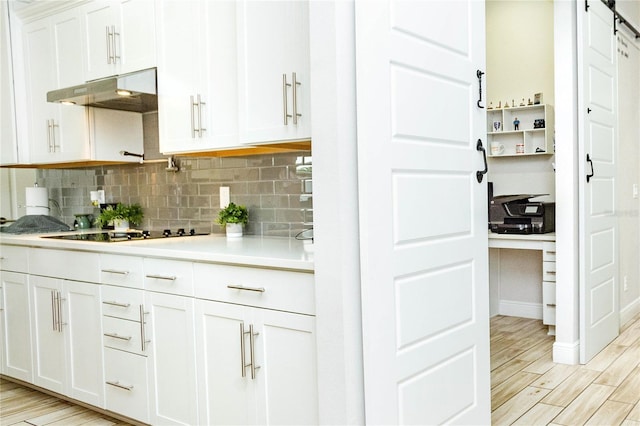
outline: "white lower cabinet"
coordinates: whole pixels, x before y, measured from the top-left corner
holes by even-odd
[[[33,382],[32,361],[31,328],[29,289],[29,278],[27,274],[14,272],[0,271],[2,290],[2,314],[4,337],[2,350],[3,354],[2,374],[28,382]]]
[[[197,412],[196,362],[195,349],[193,298],[169,294],[145,292],[145,308],[148,312],[149,332],[149,355],[151,386],[150,406],[151,410],[150,424],[175,425],[188,425],[203,424],[198,421]]]
[[[104,404],[104,397],[101,326],[100,315],[100,294],[98,285],[89,283],[69,281],[55,278],[31,275],[30,280],[33,308],[32,314],[34,361],[34,376],[33,383],[44,388],[63,394],[80,401],[102,408]]]
[[[211,425],[234,424],[317,424],[318,420],[314,320],[311,316],[212,301],[196,300],[196,325],[199,380],[198,391],[201,423]]]

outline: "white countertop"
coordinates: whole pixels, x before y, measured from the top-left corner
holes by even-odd
[[[227,239],[225,235],[217,234],[179,238],[167,238],[113,242],[103,242],[41,238],[41,236],[59,235],[58,233],[13,235],[0,233],[0,245],[5,244],[56,249],[75,250],[104,253],[208,262],[313,272],[314,268],[312,245],[294,238],[247,236],[235,239]],[[80,233],[100,232],[97,230],[89,230]]]

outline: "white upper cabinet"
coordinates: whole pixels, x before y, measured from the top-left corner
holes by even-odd
[[[82,108],[70,108],[47,102],[46,95],[48,91],[77,83],[82,81],[82,53],[80,16],[77,10],[73,9],[24,25],[22,32],[22,42],[23,54],[25,102],[26,113],[19,125],[19,143],[29,145],[29,158],[20,162],[42,163],[70,161],[89,158],[89,146],[87,142],[88,119],[86,109]]]
[[[158,3],[157,25],[158,29],[158,100],[160,144],[160,151],[164,153],[190,152],[229,148],[238,146],[237,127],[237,98],[236,37],[235,1],[195,1],[163,0]]]
[[[155,24],[154,19],[155,9],[153,1],[145,0],[104,0],[91,2],[82,7],[84,30],[86,41],[86,56],[84,64],[85,80],[92,80],[153,67],[156,65],[155,46]]]
[[[15,164],[18,160],[18,154],[16,133],[13,76],[11,58],[11,50],[9,28],[8,6],[6,2],[0,2],[0,112],[0,164]]]
[[[297,140],[307,140],[311,138],[309,55],[309,25],[307,1],[267,1],[243,0],[238,3],[238,69],[239,73],[240,133],[241,142],[249,144]]]

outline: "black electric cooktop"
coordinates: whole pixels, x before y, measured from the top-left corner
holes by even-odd
[[[107,242],[115,242],[137,240],[142,240],[166,238],[185,238],[190,236],[209,235],[206,233],[198,233],[193,229],[186,231],[182,227],[175,232],[168,229],[161,231],[132,230],[126,231],[107,231],[95,233],[72,234],[49,236],[43,236],[42,238],[58,239],[84,241]]]

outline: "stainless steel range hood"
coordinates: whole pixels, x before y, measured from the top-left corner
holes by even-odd
[[[51,91],[47,93],[47,101],[75,105],[138,112],[144,112],[157,111],[157,99],[156,68],[136,72],[88,82],[81,85]]]

